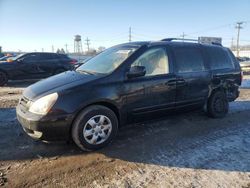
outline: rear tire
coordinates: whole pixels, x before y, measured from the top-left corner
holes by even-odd
[[[73,140],[77,146],[81,149],[85,151],[91,151],[99,149],[105,146],[111,142],[114,138],[115,137],[118,130],[118,121],[116,116],[114,112],[110,109],[104,106],[98,105],[94,105],[88,107],[81,112],[77,117],[73,124],[72,131],[72,136]]]
[[[8,81],[8,79],[7,74],[1,71],[0,72],[0,86],[4,86]]]
[[[217,118],[221,118],[225,116],[228,113],[229,105],[225,92],[221,91],[215,91],[209,98],[207,105],[207,112],[210,117]]]

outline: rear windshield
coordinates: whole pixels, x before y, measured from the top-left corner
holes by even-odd
[[[231,58],[230,57],[228,52],[224,49],[220,47],[208,47],[206,51],[210,59],[210,65],[212,70],[225,69],[232,69],[234,68],[234,64]]]
[[[140,47],[138,46],[120,46],[116,47],[113,47],[108,49],[94,57],[89,60],[84,64],[77,69],[77,71],[81,72],[82,71],[88,72],[95,73],[107,74],[113,71],[123,62]]]

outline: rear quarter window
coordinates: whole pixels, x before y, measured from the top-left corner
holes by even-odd
[[[59,58],[62,59],[66,59],[66,60],[70,59],[67,55],[63,54],[58,54]]]
[[[176,72],[181,73],[191,72],[195,72],[204,71],[205,70],[203,58],[201,53],[199,49],[198,48],[188,47],[175,47],[174,50],[175,62],[176,60],[175,66]]]
[[[54,59],[53,54],[47,53],[41,53],[40,56],[40,60],[45,60],[43,61],[50,60]]]
[[[234,68],[234,64],[231,57],[230,59],[230,57],[229,53],[225,49],[218,47],[209,47],[211,48],[207,48],[207,50],[206,50],[210,60],[210,66],[212,70],[225,69],[232,69]]]

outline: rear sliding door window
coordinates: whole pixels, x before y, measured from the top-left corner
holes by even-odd
[[[219,47],[209,47],[211,48],[207,48],[207,52],[209,56],[210,60],[210,65],[212,70],[223,69],[230,69],[234,68],[234,65],[227,51]]]
[[[197,72],[205,70],[202,54],[198,48],[182,47],[178,48],[178,47],[174,49],[174,53],[176,62],[175,64],[175,68],[178,73],[195,72]]]

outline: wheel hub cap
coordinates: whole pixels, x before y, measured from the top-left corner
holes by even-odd
[[[110,120],[107,116],[103,115],[96,115],[88,120],[84,127],[83,131],[83,135],[86,141],[90,144],[98,145],[106,141],[109,137],[111,133],[112,129],[112,124]]]

